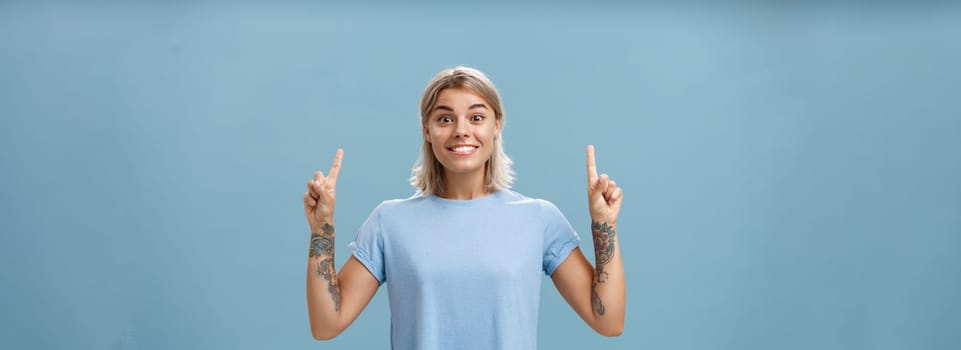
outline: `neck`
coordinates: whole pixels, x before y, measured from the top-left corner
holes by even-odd
[[[485,171],[479,171],[474,173],[460,174],[445,172],[445,184],[443,193],[436,194],[444,199],[462,200],[470,200],[479,198],[487,195],[491,193],[487,188],[485,184]]]

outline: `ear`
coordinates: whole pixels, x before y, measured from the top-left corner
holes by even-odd
[[[495,139],[499,137],[500,137],[501,131],[501,124],[502,126],[501,120],[502,119],[498,118],[495,123]]]
[[[423,134],[424,140],[425,142],[430,143],[430,138],[429,129],[428,129],[426,124],[423,124],[422,127]]]

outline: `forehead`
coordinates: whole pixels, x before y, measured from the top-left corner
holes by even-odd
[[[457,109],[461,108],[465,109],[476,104],[482,104],[490,108],[490,104],[481,96],[472,90],[464,88],[449,88],[441,91],[438,94],[435,102],[434,107],[442,105]]]

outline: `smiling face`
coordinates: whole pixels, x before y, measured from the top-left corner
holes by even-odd
[[[424,137],[430,143],[435,157],[443,166],[448,179],[453,175],[478,175],[482,180],[486,164],[493,152],[495,139],[500,133],[500,125],[491,106],[482,98],[470,90],[461,88],[448,88],[439,92],[436,101],[424,125]]]

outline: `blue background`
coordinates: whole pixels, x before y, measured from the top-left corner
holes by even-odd
[[[88,3],[4,1],[0,10],[0,348],[159,349],[388,348],[389,318],[384,289],[346,332],[332,342],[316,343],[309,334],[304,293],[308,232],[301,208],[305,182],[314,170],[327,170],[337,146],[347,151],[338,192],[338,266],[348,258],[347,244],[371,209],[382,200],[411,195],[407,179],[419,148],[418,101],[426,83],[438,70],[462,63],[487,71],[502,92],[507,114],[506,149],[516,162],[516,191],[555,202],[585,238],[589,238],[584,183],[584,147],[595,143],[600,170],[611,174],[627,192],[618,230],[628,279],[628,311],[624,335],[608,339],[594,334],[563,301],[545,277],[538,339],[541,348],[688,349],[961,349],[961,5],[947,2],[746,2],[625,5],[617,2],[439,4],[321,4],[310,2],[92,2]]]

